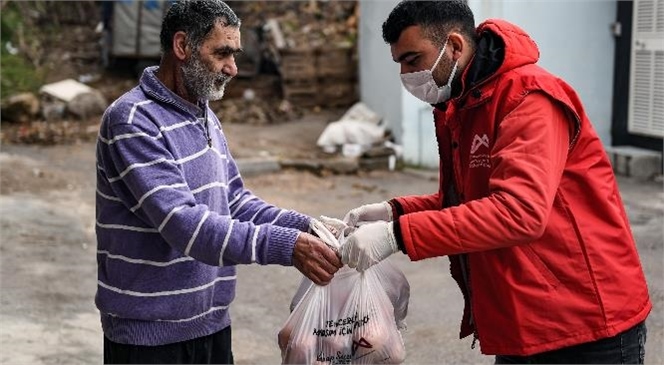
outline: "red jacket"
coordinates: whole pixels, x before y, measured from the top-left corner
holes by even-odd
[[[399,217],[396,231],[410,258],[416,260],[446,255],[450,257],[452,274],[462,289],[466,302],[461,328],[461,338],[475,332],[484,354],[529,355],[613,336],[645,320],[652,306],[643,272],[610,162],[576,94],[571,87],[535,64],[539,57],[537,46],[522,29],[504,21],[490,20],[478,26],[478,34],[489,35],[503,44],[504,56],[491,74],[469,86],[469,66],[464,73],[460,96],[433,111],[440,158],[440,188],[437,194],[395,198],[392,202]]]

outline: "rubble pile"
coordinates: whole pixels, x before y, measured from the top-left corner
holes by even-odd
[[[210,104],[223,123],[272,124],[286,122],[301,117],[305,111],[331,107],[342,108],[352,105],[357,99],[357,77],[356,46],[359,11],[359,3],[355,1],[317,0],[295,1],[227,1],[241,18],[244,54],[237,58],[239,74],[229,85],[224,100]],[[25,2],[21,1],[3,2],[3,7],[16,7],[22,23],[17,38],[3,46],[28,60],[35,68],[34,74],[45,74],[39,81],[41,88],[33,88],[32,93],[2,94],[1,111],[3,126],[0,138],[3,142],[47,144],[68,143],[83,140],[94,139],[103,109],[111,102],[135,85],[138,80],[119,75],[116,70],[104,70],[102,64],[101,33],[98,28],[101,20],[101,6],[99,2],[84,0],[73,2]],[[70,79],[89,86],[94,90],[72,100],[44,92],[43,86],[57,83]]]
[[[98,130],[98,123],[89,123],[73,122],[65,120],[52,122],[40,121],[36,121],[9,128],[4,128],[0,134],[0,138],[3,142],[46,145],[69,144],[96,140]]]
[[[355,44],[357,37],[357,28],[359,13],[359,5],[357,1],[338,1],[334,0],[326,1],[308,0],[310,1],[229,1],[228,3],[242,19],[244,27],[261,28],[274,23],[270,20],[276,20],[280,27],[284,44],[280,45],[281,40],[273,39],[274,31],[267,35],[273,37],[268,41],[279,48],[315,48],[327,45],[351,46]]]
[[[302,111],[298,108],[294,107],[289,101],[273,99],[266,100],[240,98],[238,99],[228,99],[213,103],[211,107],[220,120],[222,124],[229,123],[242,123],[254,125],[258,125],[275,124],[289,121],[297,118],[302,115]]]
[[[14,1],[11,5],[16,6],[22,19],[21,27],[16,31],[15,52],[23,55],[33,64],[36,70],[40,72],[45,70],[45,82],[52,82],[60,80],[64,76],[70,76],[94,73],[99,67],[99,60],[101,49],[99,42],[100,35],[94,29],[100,18],[99,5],[95,1],[87,0],[81,1]]]
[[[233,2],[247,29],[257,29],[262,40],[258,46],[264,59],[274,64],[281,78],[280,91],[283,98],[300,107],[348,107],[358,100],[357,83],[357,56],[356,47],[359,6],[357,1],[311,1],[281,2],[270,1],[248,2]]]

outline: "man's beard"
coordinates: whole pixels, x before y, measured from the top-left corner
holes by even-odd
[[[446,84],[448,80],[452,70],[454,63],[453,59],[443,56],[440,61],[438,66],[433,72],[434,79],[437,81],[437,86],[440,87]],[[453,83],[454,84],[459,75],[459,70],[457,70]]]
[[[437,86],[441,87],[447,83],[453,68],[455,62],[452,58],[443,57],[440,62],[441,67],[437,67],[433,74],[434,78],[437,82]],[[460,90],[461,84],[461,80],[464,70],[461,66],[457,66],[457,69],[454,76],[451,84],[452,88],[452,97],[458,96]]]
[[[218,73],[211,72],[201,60],[197,53],[193,53],[191,58],[185,63],[181,67],[183,73],[184,85],[190,97],[196,100],[206,100],[213,101],[222,99],[226,85],[232,77],[223,73]]]

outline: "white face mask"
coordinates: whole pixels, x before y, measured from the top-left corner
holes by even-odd
[[[454,64],[448,80],[445,85],[438,87],[433,76],[433,71],[441,59],[446,49],[447,39],[437,59],[431,69],[408,73],[400,75],[404,87],[414,96],[421,100],[430,104],[436,104],[444,102],[450,99],[452,90],[452,82],[457,70],[458,60]]]

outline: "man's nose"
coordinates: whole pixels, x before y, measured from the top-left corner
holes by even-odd
[[[235,61],[235,57],[231,56],[230,61],[225,64],[222,69],[223,73],[232,77],[236,76],[238,71],[237,66]]]

